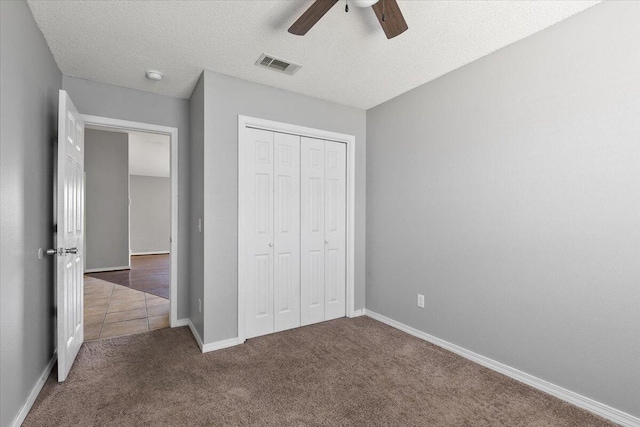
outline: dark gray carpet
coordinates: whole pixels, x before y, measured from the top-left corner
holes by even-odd
[[[249,340],[243,345],[202,355],[188,328],[166,329],[137,335],[84,343],[66,383],[55,383],[55,374],[49,379],[25,421],[24,426],[193,426],[253,425],[268,426],[296,425],[486,426],[606,426],[611,424],[591,414],[444,350],[366,317],[342,319]]]

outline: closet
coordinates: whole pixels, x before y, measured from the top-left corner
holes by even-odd
[[[241,170],[245,184],[240,194],[242,210],[239,215],[244,230],[242,246],[244,291],[245,331],[246,338],[254,337],[345,316],[346,306],[346,144],[259,129],[247,128],[244,136],[246,145]]]

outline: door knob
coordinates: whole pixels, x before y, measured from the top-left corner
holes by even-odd
[[[325,244],[328,245],[329,243],[329,241],[327,240],[325,240]]]
[[[273,243],[270,242],[269,245],[269,247],[273,247]]]
[[[56,255],[56,254],[61,256],[65,254],[77,254],[78,252],[77,246],[72,248],[68,248],[48,249],[45,251],[46,255]]]

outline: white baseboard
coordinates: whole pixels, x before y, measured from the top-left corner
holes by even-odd
[[[11,424],[12,427],[19,427],[24,421],[39,394],[51,373],[57,360],[57,351],[54,351],[52,358],[47,365],[38,379],[25,403]]]
[[[189,328],[192,334],[196,340],[201,351],[203,351],[203,344],[202,340],[197,331],[195,327],[191,321],[191,319],[187,319]]]
[[[189,319],[187,318],[183,318],[185,319],[178,319],[172,324],[171,325],[172,328],[179,327],[189,326]]]
[[[202,348],[203,353],[219,350],[230,347],[238,345],[239,341],[237,337],[233,338],[210,343],[204,344],[203,349]]]
[[[549,382],[461,347],[431,335],[367,309],[365,309],[365,315],[416,337],[422,339],[461,356],[481,365],[533,387],[595,414],[624,426],[635,427],[640,427],[640,418],[634,416]]]
[[[114,267],[96,268],[89,269],[85,269],[85,273],[91,273],[104,272],[113,271],[130,270],[132,266],[118,266]]]
[[[362,316],[366,313],[363,312],[366,310],[362,309],[356,309],[358,310],[354,310],[350,316],[347,317],[352,318],[354,318]]]
[[[136,256],[151,255],[155,255],[170,254],[170,251],[152,251],[148,252],[131,252],[131,256]]]
[[[202,352],[203,353],[219,350],[230,347],[240,344],[238,337],[229,339],[206,344],[204,344],[195,327],[192,323],[190,319],[187,319],[188,325]]]

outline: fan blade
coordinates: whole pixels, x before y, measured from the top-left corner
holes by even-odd
[[[288,30],[288,32],[297,35],[305,35],[339,0],[316,0],[304,13]]]
[[[399,35],[408,29],[407,24],[401,12],[396,0],[380,0],[372,6],[372,7],[388,39],[390,39]],[[383,12],[386,19],[383,22]]]

